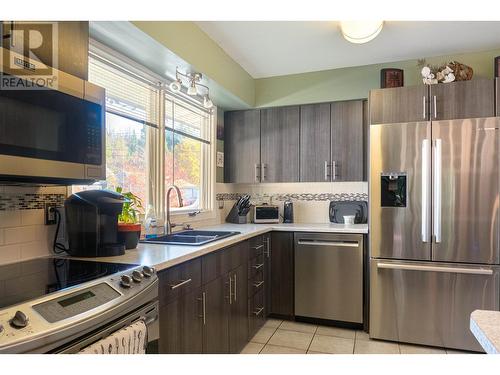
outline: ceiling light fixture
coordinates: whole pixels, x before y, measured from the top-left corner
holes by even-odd
[[[364,20],[364,21],[340,21],[340,27],[343,37],[347,40],[352,43],[359,44],[366,43],[374,39],[381,31],[383,27],[383,21]]]
[[[202,78],[202,74],[197,72],[184,74],[178,71],[178,67],[176,67],[176,79],[169,86],[170,90],[175,93],[180,92],[182,87],[183,82],[182,79],[185,79],[188,87],[186,93],[191,96],[198,96],[198,87],[200,86],[206,89],[206,93],[203,97],[203,106],[208,109],[213,108],[213,103],[209,96],[209,87],[200,83]]]

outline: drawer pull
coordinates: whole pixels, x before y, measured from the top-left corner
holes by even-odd
[[[202,302],[202,315],[198,317],[202,318],[203,324],[204,325],[206,325],[206,294],[204,291],[202,294],[202,298],[198,298],[197,300]]]
[[[262,308],[259,308],[255,311],[252,313],[256,316],[258,316],[264,311],[264,307],[260,307]]]
[[[264,266],[264,263],[260,263],[262,264],[259,264],[252,266],[255,270],[257,270]]]
[[[254,247],[252,247],[252,249],[257,250],[258,250],[264,247],[264,244],[259,245]]]
[[[260,286],[264,284],[264,280],[263,280],[259,282],[256,282],[253,284],[255,288],[259,288]]]
[[[189,283],[193,280],[192,279],[188,279],[186,280],[181,280],[178,284],[170,285],[170,289],[173,290]]]

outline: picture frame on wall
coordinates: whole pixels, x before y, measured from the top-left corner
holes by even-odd
[[[384,68],[386,69],[381,69],[380,73],[381,81],[381,88],[385,88],[404,87],[404,72],[402,69],[392,68]]]
[[[495,77],[496,78],[500,77],[500,56],[496,56],[498,57],[495,57],[494,69]]]

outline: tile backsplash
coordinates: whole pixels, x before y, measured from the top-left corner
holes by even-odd
[[[329,223],[328,207],[331,200],[364,200],[368,201],[368,182],[335,182],[321,183],[289,183],[245,184],[217,184],[217,190],[216,199],[219,203],[223,202],[224,213],[233,205],[235,200],[242,194],[249,194],[251,197],[251,204],[257,204],[266,203],[278,205],[282,214],[284,200],[292,200],[294,204],[294,221],[298,223]],[[221,217],[223,223],[225,217]]]
[[[46,226],[44,223],[45,217],[44,209],[45,203],[54,203],[59,206],[63,204],[66,194],[66,187],[40,187],[18,186],[0,186],[0,264],[9,263],[52,254],[52,244],[55,232],[55,225]]]

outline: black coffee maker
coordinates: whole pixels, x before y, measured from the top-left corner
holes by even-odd
[[[72,256],[85,257],[93,257],[123,255],[125,249],[124,244],[118,242],[118,216],[121,212],[125,198],[120,194],[112,191],[104,190],[89,190],[76,193],[67,198],[64,205],[69,247],[68,253]]]

